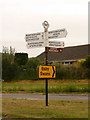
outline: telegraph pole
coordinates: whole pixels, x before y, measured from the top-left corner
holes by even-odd
[[[48,53],[47,49],[48,35],[48,29],[49,25],[47,21],[44,21],[42,24],[44,28],[44,32],[45,46],[45,64],[47,67],[48,63]],[[48,78],[44,79],[46,80],[46,106],[48,106]]]

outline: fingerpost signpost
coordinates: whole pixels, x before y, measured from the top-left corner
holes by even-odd
[[[45,20],[42,24],[44,28],[44,32],[38,33],[27,34],[25,35],[25,39],[27,43],[27,47],[28,49],[41,47],[45,47],[45,59],[44,57],[45,66],[39,66],[39,70],[38,74],[39,78],[44,78],[46,82],[46,106],[48,106],[48,79],[51,78],[56,78],[56,67],[54,66],[48,66],[48,52],[62,52],[64,47],[64,42],[62,41],[54,41],[50,40],[49,42],[49,39],[62,38],[67,36],[67,32],[66,29],[61,29],[50,31],[48,31],[49,25],[50,24],[46,21]]]
[[[45,65],[48,66],[48,52],[46,46],[47,46],[48,38],[48,29],[49,25],[47,21],[44,21],[42,24],[44,28],[45,40]],[[46,78],[46,106],[48,106],[48,78]]]

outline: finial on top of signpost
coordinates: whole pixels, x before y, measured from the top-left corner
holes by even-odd
[[[45,33],[47,31],[49,27],[49,23],[46,21],[45,20],[42,24],[45,29]]]

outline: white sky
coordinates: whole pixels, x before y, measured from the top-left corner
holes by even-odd
[[[66,29],[68,33],[67,37],[64,39],[65,45],[66,46],[71,46],[87,44],[88,42],[88,0],[0,0],[0,44],[0,51],[2,50],[2,46],[6,46],[7,47],[11,46],[15,48],[17,52],[26,52],[28,53],[30,57],[34,57],[38,55],[44,51],[44,48],[41,48],[27,49],[25,39],[24,40],[25,34],[27,34],[41,32],[45,31],[42,25],[42,22],[46,20],[50,23],[49,31],[54,30],[65,28],[67,28]]]

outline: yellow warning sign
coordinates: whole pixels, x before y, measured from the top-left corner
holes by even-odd
[[[56,67],[54,66],[39,66],[39,78],[56,78]]]

